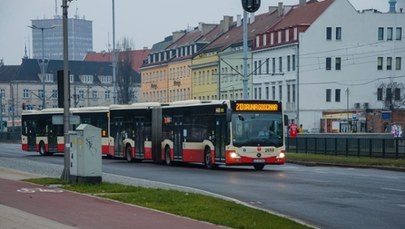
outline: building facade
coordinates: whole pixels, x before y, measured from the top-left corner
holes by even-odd
[[[47,60],[63,60],[63,20],[59,15],[52,19],[40,19],[32,20],[31,28],[34,27],[32,30],[32,46],[33,58],[41,60],[43,58]],[[93,43],[92,22],[83,18],[81,20],[76,14],[75,17],[68,19],[68,45],[69,43],[68,52],[68,60],[83,60],[87,53],[93,51]],[[43,44],[44,50],[41,49]]]
[[[256,36],[253,59],[265,61],[269,60],[271,74],[253,79],[254,88],[266,97],[267,90],[271,97],[284,101],[291,120],[298,122],[309,132],[365,132],[374,128],[367,121],[369,114],[375,114],[381,111],[404,108],[403,102],[404,96],[404,79],[400,77],[405,74],[403,62],[405,43],[403,39],[403,32],[405,25],[405,14],[400,12],[386,13],[370,10],[359,12],[346,0],[324,0],[326,1],[303,3],[294,7],[281,22],[274,26],[266,32]],[[268,69],[262,69],[266,74]]]

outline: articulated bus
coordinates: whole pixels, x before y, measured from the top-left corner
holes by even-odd
[[[265,100],[211,100],[207,101],[189,100],[165,104],[155,103],[137,103],[129,105],[112,105],[108,107],[78,108],[72,110],[72,114],[80,116],[81,123],[88,123],[102,129],[102,154],[117,158],[124,158],[129,161],[140,161],[147,160],[171,165],[177,162],[204,164],[207,168],[214,168],[220,165],[251,165],[257,170],[261,170],[266,164],[285,164],[285,127],[287,119],[283,114],[281,102]],[[63,126],[52,125],[52,115],[62,114],[62,109],[23,112],[22,117],[22,149],[29,151],[37,151],[41,154],[63,152]]]
[[[53,123],[53,119],[63,120],[63,108],[48,108],[50,109],[36,110],[27,110],[22,113],[22,134],[21,138],[22,144],[22,150],[29,151],[34,151],[38,152],[42,155],[50,155],[54,153],[64,153],[64,132],[62,123],[56,124]],[[90,124],[98,127],[102,129],[101,133],[102,141],[102,150],[103,154],[108,154],[109,134],[109,119],[108,117],[109,107],[89,107],[87,108],[71,108],[70,111],[73,116],[78,116],[80,120],[80,123]],[[76,123],[73,127],[74,130],[79,123]]]

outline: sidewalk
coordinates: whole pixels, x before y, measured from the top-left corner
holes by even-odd
[[[147,229],[168,228],[189,228],[204,229],[225,228],[219,226],[154,210],[91,196],[78,194],[64,190],[60,190],[32,184],[21,181],[21,179],[37,177],[36,175],[25,173],[10,169],[0,167],[0,228],[4,229],[19,228],[26,228],[30,229],[49,228],[65,229],[72,228],[95,228],[99,229],[110,228],[143,228]]]

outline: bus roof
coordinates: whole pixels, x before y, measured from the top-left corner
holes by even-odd
[[[168,104],[169,108],[171,106],[181,106],[198,105],[215,104],[222,104],[226,103],[226,100],[186,100],[182,101],[178,101],[172,102]]]
[[[146,109],[154,107],[159,107],[162,105],[158,102],[142,102],[142,103],[124,104],[116,104],[110,105],[110,109],[113,110],[131,109]]]

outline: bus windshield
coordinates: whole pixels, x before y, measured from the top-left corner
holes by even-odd
[[[283,144],[283,121],[281,113],[278,112],[274,113],[232,113],[232,139],[233,145],[237,147],[244,146],[270,146],[281,147]]]

